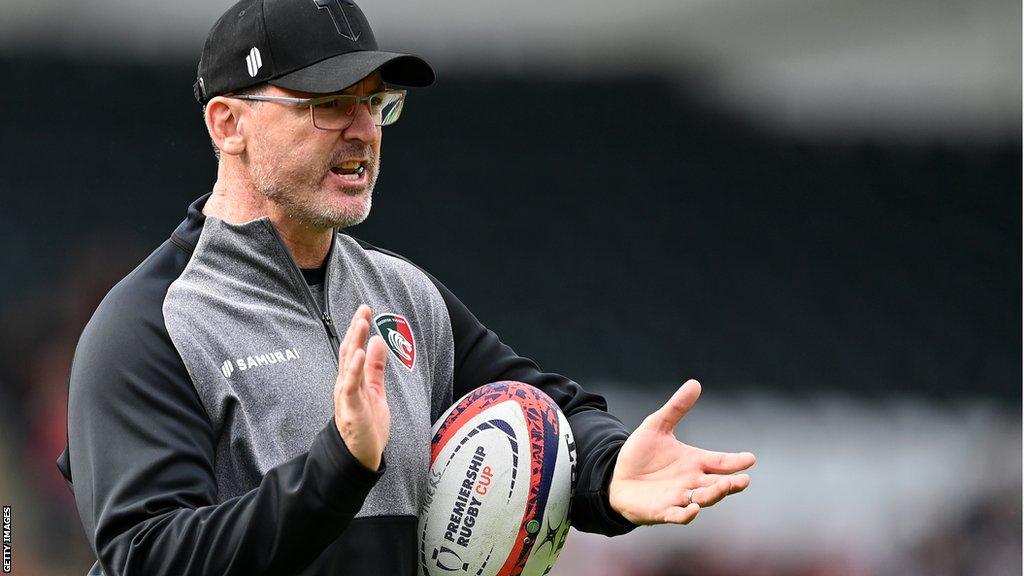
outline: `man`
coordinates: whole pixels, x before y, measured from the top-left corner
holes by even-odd
[[[698,398],[699,385],[691,380],[630,436],[601,399],[560,375],[544,373],[499,341],[437,280],[399,256],[352,238],[340,230],[366,219],[380,165],[382,127],[398,119],[406,94],[387,85],[429,86],[435,75],[427,63],[415,56],[380,51],[360,9],[345,0],[243,0],[231,7],[212,29],[200,61],[195,91],[220,162],[213,192],[196,200],[171,238],[109,292],[84,331],[75,355],[69,391],[69,444],[58,464],[72,487],[97,562],[90,574],[414,574],[416,570],[416,517],[427,472],[432,423],[454,400],[482,383],[517,379],[543,389],[560,405],[573,429],[580,458],[570,520],[578,529],[614,536],[641,524],[690,522],[700,509],[747,487],[754,455],[705,452],[676,441],[672,429]],[[337,328],[334,318],[352,318]]]

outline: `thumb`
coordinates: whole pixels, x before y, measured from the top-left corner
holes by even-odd
[[[698,381],[691,379],[682,385],[663,406],[649,417],[649,422],[657,431],[672,433],[675,427],[695,404],[701,392],[701,387]]]

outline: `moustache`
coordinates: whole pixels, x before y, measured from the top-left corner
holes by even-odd
[[[366,168],[376,167],[377,162],[377,158],[372,148],[368,146],[363,147],[351,146],[333,152],[327,161],[326,168],[328,169],[341,163],[347,159],[357,158],[361,159],[366,158]]]

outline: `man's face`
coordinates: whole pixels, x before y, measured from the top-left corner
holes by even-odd
[[[309,108],[266,102],[252,107],[251,122],[246,148],[247,162],[254,185],[259,192],[278,205],[286,215],[307,225],[319,228],[346,227],[360,223],[368,216],[371,206],[372,191],[380,169],[381,128],[374,123],[365,104],[358,107],[350,125],[342,130],[322,130],[312,125]],[[385,84],[376,72],[344,91],[351,94],[364,95],[382,91]],[[293,91],[269,86],[266,95],[305,98],[321,95]],[[356,167],[363,165],[364,171],[358,175]]]

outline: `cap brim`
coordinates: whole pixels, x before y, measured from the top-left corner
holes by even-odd
[[[287,89],[315,93],[331,93],[344,90],[379,69],[383,80],[390,84],[413,87],[425,87],[434,83],[435,75],[429,64],[419,57],[407,54],[377,51],[356,51],[335,56],[269,81],[270,84]]]

